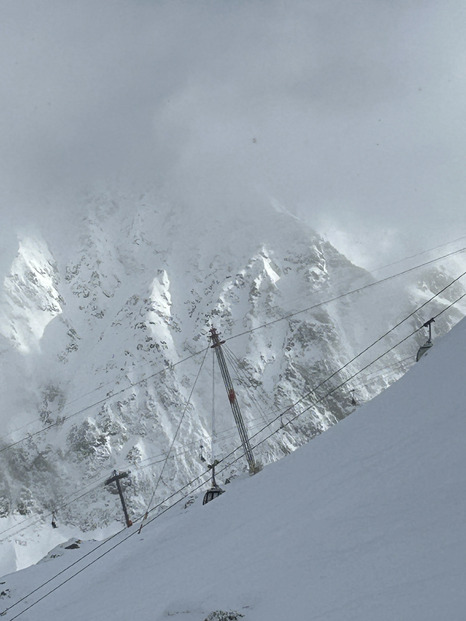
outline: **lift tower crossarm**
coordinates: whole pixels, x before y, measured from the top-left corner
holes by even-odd
[[[230,404],[245,454],[249,467],[250,474],[258,473],[259,468],[255,461],[243,419],[229,372],[223,352],[222,346],[226,341],[221,341],[219,335],[214,327],[211,327],[210,334],[213,348],[215,352]]]

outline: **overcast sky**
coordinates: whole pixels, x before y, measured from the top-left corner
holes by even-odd
[[[85,187],[117,183],[143,189],[148,183],[155,185],[165,197],[194,209],[230,209],[262,199],[274,199],[338,244],[351,258],[369,266],[466,235],[466,157],[466,6],[463,0],[223,0],[204,1],[108,0],[2,0],[0,7],[0,204],[3,256],[14,244],[14,230],[30,222],[70,221],[77,208],[73,197]]]

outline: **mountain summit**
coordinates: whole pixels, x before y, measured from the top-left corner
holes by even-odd
[[[154,200],[149,194],[136,197],[106,193],[88,198],[80,208],[83,215],[72,241],[43,230],[18,235],[18,251],[4,280],[0,304],[0,344],[2,352],[3,404],[0,464],[0,522],[7,530],[8,563],[4,571],[27,565],[43,552],[41,532],[49,543],[59,543],[72,534],[101,536],[107,527],[115,529],[122,517],[117,493],[103,484],[115,469],[131,472],[125,492],[131,517],[143,515],[151,498],[158,503],[203,471],[211,453],[213,408],[216,413],[216,456],[234,455],[220,482],[233,479],[247,470],[220,373],[213,364],[208,334],[213,325],[226,341],[226,354],[248,432],[256,435],[257,457],[263,465],[277,460],[347,416],[358,404],[375,396],[410,368],[423,337],[420,333],[391,351],[397,342],[462,294],[464,289],[458,282],[351,364],[347,363],[451,281],[452,265],[435,265],[402,278],[377,284],[373,276],[350,262],[327,241],[277,204],[249,209],[241,205],[235,213],[206,214]],[[463,315],[461,308],[452,307],[436,324],[437,333],[444,333]],[[345,386],[345,381],[387,351],[385,356]],[[52,515],[61,527],[49,533]],[[264,438],[280,425],[280,433]]]

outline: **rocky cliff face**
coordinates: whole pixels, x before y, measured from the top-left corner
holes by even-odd
[[[327,242],[288,213],[270,208],[256,213],[201,220],[185,211],[160,205],[141,195],[137,199],[104,195],[89,201],[78,238],[68,247],[47,239],[47,232],[18,239],[18,251],[1,291],[0,324],[3,406],[0,463],[0,523],[9,527],[21,516],[33,530],[9,531],[11,546],[33,541],[53,510],[59,522],[76,532],[97,530],[120,520],[121,510],[116,490],[103,484],[113,469],[132,471],[125,490],[131,517],[143,514],[171,444],[173,448],[154,497],[154,504],[202,472],[210,457],[213,402],[216,410],[216,456],[221,459],[240,444],[221,378],[208,345],[208,331],[213,324],[227,341],[225,352],[249,434],[255,434],[282,411],[292,408],[268,427],[252,444],[277,428],[278,432],[254,451],[264,465],[279,458],[353,411],[352,395],[360,402],[370,399],[409,368],[423,336],[413,337],[345,387],[326,394],[464,291],[459,283],[343,372],[321,386],[326,379],[455,276],[459,266],[447,263],[363,290],[329,303],[324,301],[375,281],[371,275],[354,265]],[[460,305],[443,314],[436,327],[441,334],[464,315]],[[223,471],[220,482],[247,470],[242,458]],[[304,415],[280,429],[293,415],[305,409]],[[16,564],[24,564],[18,552]]]

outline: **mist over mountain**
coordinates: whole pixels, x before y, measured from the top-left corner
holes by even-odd
[[[463,199],[466,190],[463,169],[465,137],[463,119],[466,96],[462,68],[466,31],[462,1],[391,3],[362,0],[357,11],[338,0],[243,2],[113,0],[78,0],[71,5],[39,0],[2,2],[2,35],[0,39],[0,93],[3,104],[0,116],[0,210],[3,234],[0,246],[0,274],[11,264],[11,241],[17,227],[45,224],[52,229],[60,219],[68,226],[81,216],[77,192],[96,185],[121,184],[133,195],[151,183],[164,192],[170,203],[223,212],[275,197],[357,263],[371,267],[452,240],[464,232],[466,221]]]
[[[131,471],[131,485],[124,488],[132,518],[143,515],[150,499],[157,503],[204,470],[211,453],[213,403],[216,411],[216,455],[221,458],[241,446],[219,371],[213,365],[208,332],[213,325],[227,341],[227,357],[249,435],[258,433],[253,445],[301,411],[301,416],[254,450],[263,466],[284,456],[348,415],[357,404],[370,399],[402,375],[412,364],[426,333],[418,332],[343,387],[338,386],[462,295],[465,286],[459,280],[351,365],[346,363],[461,274],[462,253],[379,284],[368,272],[352,264],[340,252],[276,201],[239,205],[237,209],[207,212],[171,203],[150,192],[133,194],[108,190],[81,198],[76,207],[80,216],[60,238],[62,224],[19,231],[16,252],[3,283],[0,302],[0,333],[2,390],[1,487],[0,523],[10,529],[1,545],[7,551],[4,571],[29,564],[44,552],[44,547],[76,534],[100,536],[120,523],[121,513],[118,496],[103,484],[113,469]],[[440,316],[435,325],[436,336],[448,331],[466,312],[460,301]],[[239,448],[221,478],[221,483],[248,470]],[[56,515],[61,529],[50,531],[51,514]],[[22,531],[23,520],[34,527]],[[357,289],[356,293],[325,302]],[[171,446],[171,457],[163,464]]]

